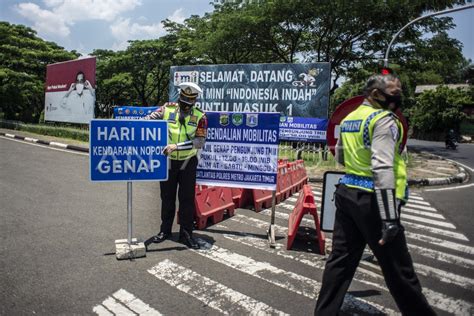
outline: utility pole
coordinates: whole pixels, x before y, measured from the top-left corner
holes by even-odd
[[[384,67],[388,67],[388,58],[390,51],[391,47],[396,39],[402,31],[406,29],[409,26],[421,20],[426,18],[449,13],[474,8],[474,4],[469,4],[464,6],[445,10],[432,13],[429,14],[424,16],[419,17],[411,21],[400,29],[392,38],[392,39],[388,46],[385,54],[384,63]]]

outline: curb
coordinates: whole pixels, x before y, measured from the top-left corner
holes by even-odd
[[[432,186],[445,185],[457,183],[463,183],[468,178],[468,174],[464,168],[459,166],[455,161],[450,161],[455,164],[459,171],[457,175],[447,177],[431,178],[412,179],[408,179],[408,186]],[[322,177],[308,177],[308,182],[320,183],[324,182]],[[435,156],[441,160],[445,160],[444,158],[430,153],[431,156]]]
[[[3,136],[15,139],[19,139],[21,140],[39,144],[41,144],[53,147],[64,149],[68,149],[87,153],[89,152],[89,148],[85,148],[80,146],[65,144],[57,142],[53,142],[53,141],[50,142],[39,139],[28,137],[21,136],[8,133],[0,132],[0,136]]]
[[[408,179],[408,186],[425,186],[446,185],[456,183],[462,183],[468,178],[468,174],[463,167],[460,166],[453,161],[456,165],[460,172],[454,176],[438,178]],[[20,136],[8,133],[0,132],[0,136],[2,136],[45,145],[64,149],[68,149],[82,152],[89,153],[89,148],[73,145],[65,144],[57,142],[50,142],[39,139],[28,137]],[[320,183],[324,182],[322,177],[308,177],[308,182]],[[445,160],[444,158],[430,153],[430,155],[435,156],[441,160]]]

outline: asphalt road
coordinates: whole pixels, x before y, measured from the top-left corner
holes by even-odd
[[[467,144],[463,143],[458,146],[456,150],[446,149],[444,143],[438,142],[414,140],[410,139],[408,143],[409,149],[413,149],[423,151],[430,152],[445,158],[453,160],[463,165],[470,178],[466,183],[444,187],[428,187],[423,190],[426,200],[435,205],[440,210],[458,227],[463,231],[470,240],[474,240],[474,231],[473,227],[474,223],[473,217],[474,211],[474,144]]]
[[[277,206],[277,249],[270,249],[266,243],[265,229],[269,223],[268,209],[259,213],[238,208],[236,215],[195,234],[206,249],[197,252],[189,250],[175,241],[177,237],[158,245],[150,245],[146,257],[134,260],[116,261],[114,240],[127,237],[126,183],[91,183],[88,178],[88,156],[15,141],[0,137],[0,193],[2,204],[0,211],[0,315],[42,314],[96,314],[104,315],[148,312],[169,315],[216,315],[225,312],[232,314],[247,314],[258,311],[274,314],[311,315],[319,288],[324,265],[324,257],[314,253],[314,246],[299,242],[294,250],[285,250],[287,217],[295,200],[294,196]],[[468,230],[447,215],[438,200],[421,191],[414,194],[404,219],[411,252],[427,297],[440,314],[472,314],[474,299],[474,246]],[[347,308],[350,314],[377,314],[376,310],[389,313],[398,310],[384,284],[380,269],[376,264],[364,261],[360,266],[349,291],[354,303]],[[158,231],[159,223],[159,185],[155,183],[135,183],[133,198],[135,236],[146,240]],[[462,199],[470,197],[459,191],[460,196],[452,204],[455,209]],[[317,200],[321,190],[319,186],[312,186]],[[310,226],[309,218],[302,223]]]

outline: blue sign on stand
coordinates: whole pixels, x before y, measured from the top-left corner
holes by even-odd
[[[328,123],[328,119],[324,119],[301,117],[283,117],[283,115],[280,119],[280,140],[294,141],[315,142],[326,142],[326,132]]]
[[[158,106],[147,107],[129,106],[116,106],[118,107],[114,107],[114,112],[113,112],[115,120],[116,119],[140,119],[150,114],[159,108]]]
[[[252,113],[230,112],[223,113],[213,112],[205,112],[208,119],[208,133],[205,145],[201,153],[197,173],[197,182],[204,185],[271,190],[276,190],[278,165],[279,113]]]
[[[168,157],[162,154],[163,149],[166,147],[168,139],[167,134],[167,122],[156,120],[91,120],[90,127],[90,169],[91,181],[163,181],[168,179]]]

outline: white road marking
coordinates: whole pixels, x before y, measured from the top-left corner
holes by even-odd
[[[129,309],[127,308],[112,297],[109,297],[101,303],[104,306],[113,313],[117,315],[121,315],[129,316],[137,315]]]
[[[452,273],[439,269],[417,263],[414,262],[415,270],[418,274],[428,277],[432,277],[441,281],[449,284],[453,284],[472,291],[473,290],[474,280],[467,277],[465,277]]]
[[[406,207],[402,209],[402,213],[406,212],[409,213],[429,217],[441,219],[445,219],[446,218],[442,215],[437,213],[432,212],[428,212],[416,210],[411,208],[406,208]]]
[[[470,269],[474,267],[474,260],[469,259],[454,255],[439,251],[426,248],[411,244],[408,244],[408,246],[412,251],[418,255],[421,255],[433,259],[441,261]]]
[[[419,200],[410,200],[409,198],[408,203],[419,204],[429,206],[430,204],[430,203],[425,201]]]
[[[420,201],[424,201],[424,198],[420,196],[411,196],[411,194],[408,200],[408,202],[412,201],[413,200]]]
[[[274,266],[267,262],[260,262],[253,259],[210,244],[202,239],[197,239],[202,249],[193,251],[207,258],[225,265],[236,270],[266,281],[287,290],[304,296],[312,299],[316,299],[322,285],[317,281],[295,273],[283,270]],[[352,295],[346,294],[342,310],[355,310],[369,314],[378,314],[382,312],[395,315],[395,311],[392,310],[375,303],[369,302],[363,299],[353,297]]]
[[[120,289],[112,295],[130,309],[139,315],[156,316],[161,316],[162,314],[145,303],[141,300],[137,298],[132,294],[128,292],[123,289]]]
[[[452,224],[448,222],[444,222],[425,218],[411,215],[402,212],[401,217],[402,221],[402,225],[406,219],[420,222],[427,224],[443,227],[447,228],[456,229],[456,227]]]
[[[442,247],[471,255],[474,255],[474,248],[470,246],[465,245],[449,241],[434,237],[411,232],[406,230],[405,229],[405,234],[407,238],[414,239],[420,241],[429,243],[437,246]]]
[[[87,153],[80,152],[69,150],[62,149],[56,148],[50,146],[27,142],[15,139],[11,139],[1,136],[0,137],[1,138],[11,141],[17,142],[22,144],[26,144],[26,145],[39,147],[45,149],[53,150],[63,152],[79,155],[85,156],[89,156],[89,154]]]
[[[464,185],[452,187],[441,188],[437,189],[426,189],[425,191],[429,192],[438,191],[453,190],[462,189],[474,186],[474,183],[472,183],[470,184]]]
[[[114,293],[101,303],[103,305],[98,305],[93,308],[93,311],[100,316],[104,315],[135,315],[158,316],[163,315],[157,311],[144,302],[137,298],[132,294],[123,289],[120,289]]]
[[[96,305],[98,306],[93,307],[93,312],[100,316],[112,316],[115,315],[106,309],[106,308],[101,305]]]
[[[197,299],[212,308],[226,315],[237,314],[265,315],[269,314],[286,315],[287,314],[228,287],[173,262],[168,259],[165,259],[147,271],[152,275],[185,293]]]
[[[245,233],[237,233],[235,234],[223,234],[224,238],[270,253],[275,254],[284,258],[293,260],[317,269],[324,269],[326,263],[314,256],[311,257],[306,253],[288,251],[284,250],[284,245],[277,243],[275,250],[269,247],[267,239],[263,239],[251,234]],[[460,313],[464,314],[473,308],[471,304],[465,301],[456,299],[426,288],[422,288],[428,301],[432,306],[450,313]],[[356,271],[354,279],[356,281],[388,292],[388,290],[385,285],[384,280],[382,275],[374,272],[363,267],[359,266]],[[246,223],[246,216],[237,215],[231,218],[234,221],[245,224]],[[268,229],[268,223],[261,221],[251,222],[261,229]],[[276,225],[275,227],[278,234],[288,231],[285,227]],[[229,230],[229,227],[221,223],[215,227]],[[364,277],[375,279],[382,283],[375,283],[364,279]]]
[[[420,205],[415,204],[411,203],[407,203],[403,208],[413,208],[427,211],[436,212],[438,210],[430,206]]]
[[[471,171],[472,172],[474,172],[474,169],[462,163],[449,159],[444,158],[446,159],[445,160],[452,162],[461,166]]]
[[[474,283],[472,279],[468,278],[452,273],[438,269],[429,267],[421,264],[415,264],[417,272],[422,275],[426,276],[430,276],[443,282],[450,283],[463,287],[465,287]],[[258,227],[265,230],[268,228],[268,223],[254,218],[251,219],[238,214],[236,214],[230,219],[238,221],[242,223],[249,223],[249,219],[251,221],[251,225]],[[359,264],[381,271],[379,266],[361,260]],[[288,228],[276,225],[275,226],[278,230],[285,235],[287,234],[287,229]],[[428,256],[426,252],[418,254]],[[411,244],[407,244],[411,247],[418,247]],[[330,242],[330,238],[326,238],[326,242]],[[432,253],[429,255],[432,256]]]
[[[448,237],[461,240],[464,241],[469,241],[469,240],[464,234],[434,227],[422,225],[421,224],[404,221],[405,222],[402,222],[403,226],[407,226],[411,228],[417,229],[424,230],[431,233],[441,235],[444,237]]]

